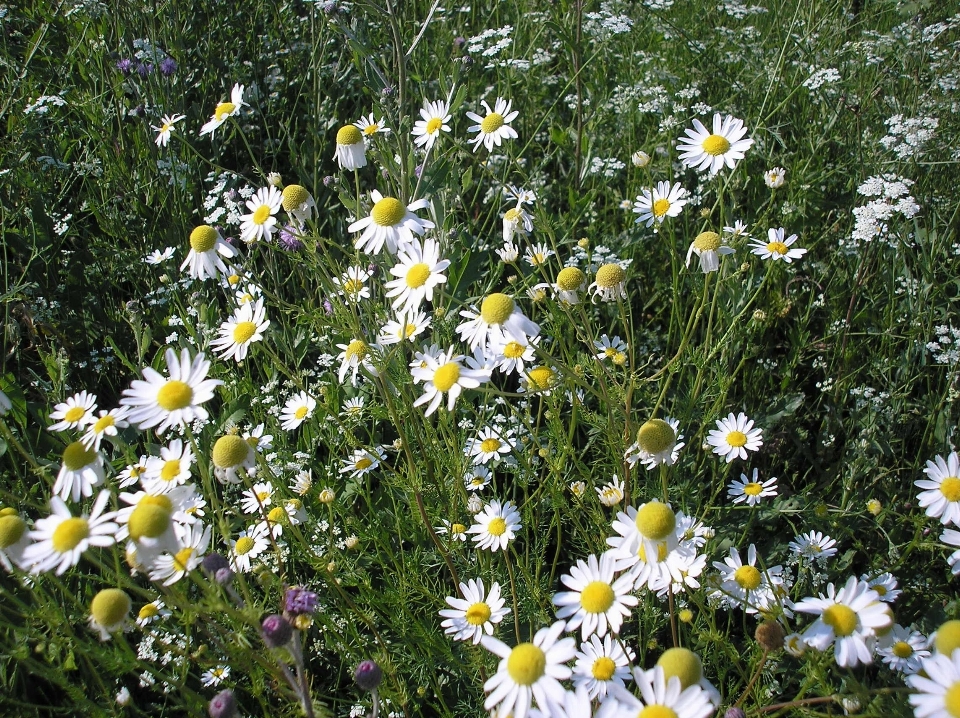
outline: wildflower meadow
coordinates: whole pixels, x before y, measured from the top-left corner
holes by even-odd
[[[157,716],[369,718],[680,718],[849,715],[960,718],[960,161],[960,7],[947,0],[613,0],[591,1],[293,0],[7,0],[0,4],[0,300],[0,713],[5,716]]]

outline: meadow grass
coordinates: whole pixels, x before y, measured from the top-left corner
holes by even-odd
[[[531,699],[500,696],[495,685],[537,685],[534,707],[549,716],[837,715],[960,715],[956,579],[960,490],[955,446],[960,350],[957,217],[960,17],[938,2],[529,2],[165,2],[68,0],[0,4],[0,118],[3,350],[0,372],[0,703],[6,715],[237,715],[314,716],[525,715]],[[103,510],[102,537],[89,547],[64,519]],[[696,654],[705,684],[696,681],[678,646]],[[652,689],[665,676],[686,703]]]

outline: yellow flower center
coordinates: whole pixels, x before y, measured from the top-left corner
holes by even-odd
[[[87,411],[83,407],[73,406],[65,412],[64,419],[66,422],[73,423],[77,422],[83,418]]]
[[[398,225],[403,219],[406,213],[406,208],[398,199],[390,197],[385,197],[375,203],[371,213],[373,220],[377,225],[385,227],[392,227]]]
[[[463,534],[466,530],[466,526],[462,524],[458,523],[453,523],[451,526],[451,533],[455,535]]]
[[[669,199],[661,198],[652,203],[652,211],[654,216],[660,218],[667,214],[671,206]]]
[[[431,135],[439,131],[442,127],[442,118],[434,117],[429,120],[426,125],[426,132]]]
[[[368,346],[361,340],[354,339],[349,343],[345,351],[345,358],[348,362],[354,359],[358,361],[362,360],[368,353]]]
[[[490,112],[482,121],[480,126],[481,130],[484,134],[490,134],[501,128],[504,124],[504,119],[502,115],[495,112]]]
[[[659,704],[645,706],[636,717],[639,718],[678,718],[677,713],[670,708]]]
[[[93,429],[96,434],[101,434],[110,427],[115,426],[115,418],[110,414],[106,414],[95,422],[93,426]]]
[[[747,437],[744,433],[737,430],[728,432],[726,439],[727,443],[732,447],[743,447],[747,442]]]
[[[199,254],[205,253],[213,249],[217,242],[218,234],[214,228],[208,225],[202,225],[197,227],[191,232],[190,239],[190,245],[192,250]]]
[[[85,539],[89,536],[89,525],[86,519],[77,517],[66,519],[59,524],[54,531],[52,537],[52,543],[54,550],[58,553],[62,554],[74,549]]]
[[[676,435],[669,423],[661,419],[653,419],[644,423],[637,432],[637,443],[642,450],[651,454],[658,454],[668,450],[673,447],[676,441]]]
[[[368,458],[365,457],[360,459],[355,462],[355,469],[359,471],[365,470],[371,466],[373,462]]]
[[[5,549],[15,544],[22,538],[27,527],[26,523],[19,515],[13,514],[0,516],[0,550]]]
[[[272,509],[268,512],[267,518],[270,523],[286,523],[289,517],[289,515],[284,507],[279,506]]]
[[[625,271],[620,265],[611,263],[601,266],[597,271],[595,279],[597,286],[603,288],[612,288],[622,283],[625,278]]]
[[[255,224],[260,225],[264,224],[271,215],[271,209],[269,205],[261,205],[253,212],[252,221]]]
[[[146,495],[140,500],[128,518],[128,529],[130,537],[135,541],[145,538],[156,538],[162,535],[171,524],[171,519],[173,511],[172,501],[165,495]]]
[[[663,502],[651,501],[640,508],[635,519],[635,525],[643,537],[656,541],[661,541],[674,531],[676,524],[676,516],[672,509]]]
[[[255,547],[255,541],[251,538],[247,536],[243,536],[236,541],[235,546],[235,553],[238,555],[244,555],[250,552]]]
[[[677,677],[680,681],[683,689],[699,683],[702,677],[702,665],[698,656],[691,650],[677,647],[669,649],[658,659],[657,664],[663,668],[665,682],[669,682],[670,677]]]
[[[483,321],[490,325],[498,325],[507,321],[513,312],[515,307],[514,300],[510,297],[501,293],[493,293],[485,297],[481,305],[480,315]]]
[[[174,126],[170,123],[163,123],[161,127],[160,133],[162,134],[170,132]]]
[[[513,359],[521,358],[527,347],[515,341],[510,341],[504,346],[503,353],[506,358]]]
[[[952,718],[960,718],[960,681],[955,681],[947,690],[944,696],[944,707]]]
[[[573,291],[578,289],[583,284],[585,277],[583,272],[579,269],[575,267],[567,267],[559,272],[557,276],[557,286],[564,291]]]
[[[512,208],[506,212],[504,216],[504,220],[511,223],[517,223],[521,215],[521,210],[518,208]]]
[[[142,620],[150,619],[159,615],[159,610],[153,602],[145,605],[138,611],[138,618]]]
[[[125,592],[119,589],[110,588],[102,590],[93,598],[90,608],[92,617],[97,624],[104,627],[113,626],[122,622],[127,615],[131,607],[131,600]]]
[[[531,643],[521,643],[513,649],[507,659],[507,672],[516,684],[523,686],[530,686],[537,682],[545,673],[546,661],[545,653],[538,647]]]
[[[212,453],[212,457],[215,467],[222,468],[234,467],[242,463],[247,457],[251,446],[240,436],[230,434],[220,437],[215,443]]]
[[[960,620],[951,620],[942,624],[937,630],[934,644],[937,652],[949,657],[956,648],[960,647]]]
[[[305,188],[300,185],[292,184],[283,188],[281,195],[283,208],[287,211],[295,210],[308,201],[309,195]]]
[[[379,125],[377,123],[373,123],[368,125],[363,129],[363,133],[368,136],[371,136],[377,133],[379,129]]]
[[[507,526],[505,521],[503,518],[497,517],[490,521],[487,527],[487,532],[491,535],[496,536],[500,536],[505,533]]]
[[[178,571],[186,571],[190,560],[195,551],[192,547],[186,547],[177,552],[173,557],[173,562],[174,568]]]
[[[481,450],[486,453],[498,451],[502,444],[498,439],[494,438],[487,438],[481,442]]]
[[[240,282],[241,278],[238,274],[231,274],[227,279],[228,283],[232,286],[236,285]]]
[[[160,476],[161,480],[169,482],[177,478],[181,472],[181,461],[178,459],[174,459],[165,462],[161,469]]]
[[[222,102],[217,105],[214,114],[215,119],[218,121],[223,121],[236,110],[236,105],[231,102]]]
[[[414,289],[421,287],[425,284],[430,275],[430,269],[428,265],[424,263],[418,263],[411,266],[407,272],[405,279],[407,286]]]
[[[602,681],[607,681],[611,679],[615,672],[616,668],[615,662],[610,658],[606,656],[602,656],[594,661],[591,667],[592,676],[596,679]]]
[[[950,476],[943,479],[940,486],[940,490],[942,494],[948,501],[953,502],[960,501],[960,478]]]
[[[785,243],[778,241],[773,241],[766,244],[767,251],[773,254],[780,255],[786,255],[789,251],[788,247]]]
[[[720,237],[717,233],[710,231],[706,231],[698,234],[693,243],[694,248],[702,252],[705,251],[716,251],[721,245],[721,241]]]
[[[900,658],[907,658],[914,654],[914,650],[910,644],[904,641],[898,641],[892,646],[891,651],[894,655]]]
[[[734,574],[734,580],[743,589],[750,591],[756,590],[762,584],[762,575],[758,569],[753,566],[745,565],[737,569]]]
[[[359,129],[352,125],[347,125],[340,128],[336,136],[336,144],[341,145],[355,145],[360,143],[363,141],[363,137]]]
[[[433,383],[436,389],[441,392],[447,392],[456,384],[460,376],[460,365],[456,362],[448,362],[436,370],[433,377]]]
[[[703,140],[702,145],[702,149],[707,153],[713,156],[717,156],[722,155],[730,149],[730,142],[722,135],[712,134]]]
[[[160,407],[166,411],[173,411],[182,409],[190,405],[193,399],[193,389],[186,383],[182,381],[171,379],[166,382],[157,393],[157,402]]]
[[[294,413],[294,417],[299,420],[303,419],[307,416],[308,412],[308,406],[299,406]]]
[[[548,367],[537,367],[528,372],[529,383],[531,388],[537,390],[544,390],[548,389],[552,386],[554,378],[554,371]]]
[[[837,603],[824,610],[821,616],[822,620],[833,629],[834,633],[837,637],[844,637],[850,635],[856,630],[858,623],[858,618],[856,613],[852,609],[845,605]]]
[[[69,471],[77,471],[93,463],[97,456],[96,452],[87,450],[81,442],[73,442],[65,448],[63,455],[63,464]]]
[[[661,562],[665,560],[667,555],[667,546],[665,542],[659,542],[656,544],[657,552],[657,562]],[[645,547],[646,546],[645,542],[641,542],[639,546],[637,554],[641,561],[645,563],[648,563]]]
[[[601,581],[592,581],[582,590],[580,599],[581,605],[586,612],[596,614],[604,613],[610,608],[614,601],[615,595],[612,588],[608,583]]]
[[[256,332],[257,326],[254,322],[244,321],[237,324],[233,331],[233,339],[235,344],[242,344],[250,340]]]
[[[756,482],[750,482],[745,485],[743,489],[743,493],[748,496],[757,496],[761,494],[763,488],[762,485]]]
[[[470,625],[477,626],[481,626],[488,621],[491,615],[491,610],[487,604],[483,602],[479,602],[471,605],[466,611],[465,618]]]

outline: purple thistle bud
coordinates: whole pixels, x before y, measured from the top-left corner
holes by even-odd
[[[454,39],[453,43],[456,49],[461,49],[466,42],[466,38],[459,36]]]
[[[261,625],[261,633],[264,643],[271,648],[278,648],[284,646],[291,640],[293,633],[293,628],[286,618],[277,614],[273,614],[264,619]]]
[[[304,247],[304,244],[299,237],[299,231],[292,225],[287,225],[280,230],[278,243],[282,249],[292,252],[298,251]]]
[[[153,65],[149,63],[141,63],[143,62],[137,64],[136,69],[137,73],[142,77],[146,77],[153,72]]]
[[[323,307],[326,315],[331,316],[334,314],[332,304],[327,300],[323,300]]]
[[[211,718],[234,718],[237,714],[237,708],[236,701],[232,689],[225,689],[214,696],[211,700],[208,706],[208,713]]]
[[[132,70],[133,64],[131,60],[127,58],[122,58],[116,62],[116,66],[117,70],[121,72],[125,76],[130,74]]]
[[[329,187],[336,182],[336,177],[332,176],[333,175],[328,175],[323,178],[323,182],[324,186]]]
[[[740,708],[735,706],[726,710],[723,718],[746,718],[746,713]]]
[[[166,57],[160,64],[160,71],[165,77],[169,77],[173,75],[177,69],[177,62],[170,57]]]
[[[285,594],[285,611],[290,614],[300,615],[301,614],[314,614],[318,603],[318,595],[314,592],[302,587],[289,587]]]
[[[225,567],[217,570],[214,575],[214,579],[219,585],[226,586],[231,583],[235,575],[234,571],[228,567]]]
[[[415,176],[419,179],[421,176],[423,169],[423,164],[420,164],[415,167]]]
[[[224,556],[215,552],[206,555],[201,563],[201,567],[206,574],[214,577],[218,571],[222,569],[229,569],[229,562]]]
[[[382,679],[382,669],[373,661],[368,659],[361,662],[357,667],[354,674],[355,681],[360,688],[369,692],[376,690],[380,684]]]

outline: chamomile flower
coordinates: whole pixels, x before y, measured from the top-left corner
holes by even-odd
[[[773,189],[777,189],[783,186],[785,182],[785,178],[786,170],[780,167],[776,167],[763,174],[764,181],[767,187]]]
[[[611,634],[618,635],[624,619],[638,603],[638,597],[631,595],[634,582],[632,576],[626,573],[615,579],[617,559],[614,552],[607,551],[598,558],[594,555],[589,555],[587,561],[579,560],[569,573],[561,576],[561,582],[570,590],[556,593],[551,602],[559,608],[556,613],[557,619],[567,619],[566,630],[572,632],[581,627],[581,639],[585,640],[595,634],[601,638],[607,634],[608,627]]]
[[[144,380],[133,380],[130,387],[122,392],[121,405],[131,407],[127,418],[141,430],[156,427],[157,434],[163,434],[167,428],[175,425],[181,427],[198,420],[206,422],[209,413],[199,405],[214,397],[214,389],[224,382],[220,380],[206,378],[210,365],[202,352],[191,358],[189,350],[183,349],[178,359],[173,349],[167,348],[164,356],[170,378],[165,377],[149,366],[142,370]]]
[[[441,132],[451,132],[451,127],[447,124],[450,120],[449,105],[446,101],[441,100],[435,102],[425,101],[420,111],[421,119],[415,122],[411,133],[414,137],[414,144],[418,147],[425,147],[429,152],[439,137]]]
[[[466,444],[464,453],[478,464],[497,463],[510,455],[514,447],[514,429],[503,430],[494,426],[488,425],[479,430],[476,436],[469,439]]]
[[[741,608],[748,614],[768,611],[776,602],[777,595],[776,588],[783,584],[782,567],[757,568],[757,553],[754,545],[750,543],[747,553],[747,563],[743,562],[736,547],[730,547],[729,556],[725,558],[723,563],[714,561],[713,565],[720,573],[720,588],[714,595],[732,608]]]
[[[917,692],[907,697],[914,709],[915,715],[919,718],[953,718],[960,713],[960,653],[955,649],[950,655],[936,653],[922,660],[921,665],[922,671],[906,678],[907,684]]]
[[[176,251],[174,247],[167,246],[164,250],[154,250],[142,258],[142,261],[147,264],[155,266],[161,264],[172,257]]]
[[[933,461],[927,461],[924,471],[928,478],[915,481],[915,485],[924,490],[917,497],[919,506],[926,509],[925,513],[929,517],[939,519],[942,524],[960,525],[960,458],[956,452],[952,452],[946,459],[938,455]]]
[[[474,465],[464,473],[464,484],[467,491],[478,492],[486,488],[491,482],[493,475],[490,469],[482,465]]]
[[[354,338],[347,344],[336,344],[337,348],[342,350],[337,356],[341,363],[338,373],[338,380],[343,383],[347,373],[352,373],[351,380],[351,385],[356,387],[358,372],[361,367],[374,377],[379,375],[371,360],[371,350],[379,350],[380,346],[376,344],[369,344],[362,339]]]
[[[494,582],[486,594],[482,579],[472,579],[465,583],[460,583],[460,592],[463,598],[449,596],[444,600],[452,608],[439,610],[439,614],[446,619],[441,624],[446,635],[450,635],[454,641],[472,641],[476,646],[484,634],[493,635],[494,625],[499,623],[512,611],[505,604],[499,584]]]
[[[138,462],[126,466],[124,470],[117,475],[117,479],[119,488],[126,488],[139,482],[145,473],[148,456],[144,455],[139,458]]]
[[[921,668],[922,661],[930,656],[931,652],[928,648],[928,638],[918,631],[912,631],[896,623],[885,639],[886,645],[878,648],[877,652],[884,663],[892,670],[899,671],[907,675],[917,674]]]
[[[178,540],[177,548],[174,552],[161,554],[152,561],[149,568],[149,578],[153,581],[161,581],[163,585],[168,586],[180,580],[192,571],[199,567],[210,542],[211,534],[211,527],[198,522],[194,524],[174,524],[174,530]]]
[[[507,340],[493,343],[488,346],[490,355],[494,357],[494,366],[505,374],[515,373],[520,376],[524,375],[529,365],[534,362],[536,349],[540,341],[540,337],[526,338],[502,337]]]
[[[572,670],[565,664],[577,654],[574,638],[560,638],[564,628],[564,621],[557,621],[551,627],[539,629],[530,642],[521,643],[512,648],[492,636],[481,637],[481,645],[501,658],[496,674],[487,680],[483,687],[487,695],[484,705],[485,710],[495,710],[498,717],[511,715],[515,718],[526,718],[534,700],[541,711],[549,712],[553,704],[563,703],[565,693],[559,681],[569,679]]]
[[[536,337],[540,330],[539,325],[527,318],[522,312],[514,299],[503,293],[491,293],[482,300],[479,313],[472,309],[461,311],[459,315],[467,320],[456,327],[462,341],[468,342],[470,349],[492,343],[500,343],[516,338]]]
[[[623,267],[616,263],[609,263],[601,266],[597,269],[594,280],[587,289],[594,294],[594,298],[604,302],[611,302],[627,298],[625,287],[626,273]]]
[[[727,498],[732,499],[734,504],[745,503],[750,506],[758,505],[763,498],[777,496],[777,478],[773,477],[761,483],[758,479],[758,470],[754,468],[752,478],[748,478],[747,474],[741,474],[740,480],[734,479],[728,486]]]
[[[103,513],[111,495],[108,491],[100,491],[88,515],[74,517],[61,499],[55,495],[50,501],[51,516],[36,520],[34,529],[29,532],[29,536],[34,542],[23,550],[22,566],[30,568],[30,573],[37,574],[55,569],[56,575],[62,575],[68,568],[77,565],[83,552],[90,547],[107,547],[116,543],[117,524],[113,522],[114,512]]]
[[[509,542],[515,538],[515,532],[521,528],[520,515],[514,504],[510,501],[503,503],[494,499],[474,516],[475,523],[468,529],[467,533],[475,534],[472,539],[477,548],[492,551],[505,550]]]
[[[790,550],[802,558],[820,563],[821,565],[825,564],[826,560],[837,553],[835,540],[821,532],[812,530],[807,533],[798,536],[787,545]]]
[[[948,545],[956,548],[947,559],[949,565],[953,576],[960,574],[960,547],[960,532],[952,529],[944,529],[939,540]]]
[[[731,240],[736,240],[742,238],[750,238],[749,226],[741,220],[736,220],[732,226],[723,226],[723,234],[727,236]]]
[[[231,92],[231,97],[230,101],[224,102],[218,104],[211,119],[201,127],[200,136],[211,134],[231,117],[238,115],[243,107],[249,104],[243,101],[244,87],[239,84],[235,84]]]
[[[127,428],[130,424],[125,420],[128,413],[127,407],[121,407],[108,410],[100,410],[98,418],[90,424],[87,430],[80,440],[88,450],[98,451],[104,437],[116,437],[119,429]]]
[[[415,216],[414,211],[430,207],[429,199],[422,198],[404,206],[401,201],[393,197],[386,197],[376,190],[372,190],[371,197],[373,204],[370,215],[362,218],[349,225],[348,229],[349,233],[362,232],[355,242],[355,249],[370,254],[378,254],[385,245],[389,254],[397,254],[400,247],[413,241],[415,235],[423,235],[426,230],[434,228],[434,222]]]
[[[313,413],[316,408],[317,404],[316,400],[304,391],[302,391],[288,399],[280,415],[281,428],[287,431],[291,431],[299,427],[303,422],[312,417]]]
[[[92,495],[94,487],[103,483],[104,479],[103,457],[100,453],[86,448],[82,442],[77,441],[68,445],[63,452],[61,467],[53,487],[53,493],[60,496],[64,500],[80,501],[81,496],[88,497]]]
[[[695,253],[700,261],[700,268],[703,273],[719,271],[720,256],[732,254],[736,251],[725,244],[723,238],[715,232],[706,231],[699,233],[691,244],[686,257],[686,266],[689,267],[691,256]]]
[[[245,202],[249,213],[241,216],[240,236],[241,240],[249,244],[259,241],[270,241],[274,232],[277,221],[276,215],[282,206],[282,196],[280,190],[273,186],[268,186],[259,189],[253,197]]]
[[[709,170],[711,176],[716,175],[724,166],[733,169],[753,143],[752,139],[744,138],[747,131],[742,120],[736,119],[729,115],[723,117],[718,113],[714,114],[711,133],[698,119],[693,120],[694,129],[686,129],[683,133],[687,136],[679,140],[677,147],[680,152],[679,158],[684,166],[694,168],[698,171]]]
[[[131,600],[128,594],[120,589],[108,588],[98,592],[91,601],[88,622],[91,628],[99,633],[101,641],[106,641],[111,638],[111,634],[125,629],[128,625],[128,617],[131,606]]]
[[[238,363],[243,361],[246,357],[251,344],[262,340],[264,332],[271,322],[265,318],[265,311],[262,298],[257,300],[240,305],[235,311],[234,316],[221,324],[218,338],[211,342],[212,349],[223,359],[233,359]]]
[[[878,593],[881,601],[888,603],[893,603],[902,592],[897,587],[898,583],[896,578],[890,572],[886,572],[872,578],[869,578],[868,574],[864,574],[860,578],[867,583],[869,587]]]
[[[464,389],[476,388],[482,383],[489,381],[491,372],[489,370],[469,368],[462,363],[465,357],[456,353],[452,346],[445,352],[439,352],[435,354],[431,352],[418,353],[418,359],[411,363],[411,374],[415,383],[424,382],[424,393],[414,402],[414,406],[428,405],[424,415],[429,416],[438,408],[446,394],[448,412],[453,410],[456,400]]]
[[[638,214],[635,224],[643,224],[647,227],[654,225],[660,226],[666,217],[675,217],[680,214],[684,206],[689,200],[685,198],[688,193],[679,183],[671,184],[665,181],[660,181],[653,189],[643,189],[635,201],[633,211]]]
[[[230,675],[230,667],[227,665],[219,665],[209,669],[201,674],[201,684],[206,687],[217,686]]]
[[[502,98],[498,97],[492,110],[485,100],[481,100],[481,104],[486,111],[486,115],[482,117],[472,112],[466,112],[467,117],[478,124],[468,127],[468,132],[478,131],[477,136],[471,140],[474,144],[474,151],[476,151],[482,143],[488,151],[492,151],[494,146],[499,147],[505,139],[513,139],[519,136],[509,123],[518,117],[518,111],[511,111],[512,101],[507,101]]]
[[[676,676],[666,677],[663,666],[657,665],[652,669],[645,671],[640,667],[633,668],[633,676],[642,697],[638,698],[621,686],[616,684],[609,685],[608,696],[604,704],[604,715],[618,718],[643,715],[682,718],[707,718],[715,711],[708,692],[696,683],[684,688],[680,678]]]
[[[757,451],[762,445],[762,429],[754,428],[754,422],[747,417],[745,413],[741,412],[736,416],[731,412],[726,419],[717,419],[717,429],[708,431],[707,444],[713,447],[713,453],[723,456],[728,464],[736,458],[746,459],[748,451]]]
[[[356,126],[363,134],[364,140],[369,143],[376,134],[388,134],[392,131],[386,126],[384,117],[377,121],[375,118],[375,114],[371,113],[368,117],[363,117],[352,125]]]
[[[600,360],[610,360],[621,365],[625,362],[628,349],[628,344],[618,336],[610,337],[604,333],[599,340],[593,340],[593,347],[598,352],[593,355]],[[619,359],[622,355],[623,359]]]
[[[58,422],[48,427],[48,431],[64,431],[68,429],[81,429],[95,422],[93,413],[97,407],[97,396],[84,390],[73,396],[69,397],[66,401],[55,406],[50,418]]]
[[[600,503],[608,508],[618,505],[624,498],[624,485],[622,479],[621,481],[615,473],[612,480],[603,486],[596,488]]]
[[[344,297],[348,302],[357,303],[361,300],[371,298],[370,288],[365,284],[372,276],[372,272],[365,268],[358,266],[350,266],[342,276],[333,278],[333,282],[339,287],[338,294]]]
[[[231,273],[221,257],[231,259],[237,255],[237,250],[225,242],[220,234],[215,228],[208,225],[200,225],[191,232],[189,241],[190,245],[190,250],[180,268],[182,272],[185,268],[190,277],[200,280],[207,278],[215,279],[219,273],[227,277]]]
[[[585,290],[587,286],[586,276],[583,271],[576,267],[566,267],[557,274],[556,280],[552,286],[557,300],[566,304],[575,305],[580,303],[579,292]]]
[[[162,600],[158,599],[154,601],[143,605],[139,610],[135,622],[139,627],[144,628],[152,624],[169,618],[173,613],[165,607],[165,603]]]
[[[338,130],[336,137],[335,157],[342,170],[356,170],[366,166],[367,162],[365,151],[366,147],[363,133],[355,125],[345,125]]]
[[[378,338],[378,343],[385,346],[413,340],[429,328],[432,320],[423,311],[413,310],[408,312],[400,313],[396,319],[389,320],[381,329]]]
[[[751,252],[765,260],[769,259],[774,261],[781,260],[791,264],[794,259],[800,259],[807,251],[806,249],[792,246],[798,239],[796,233],[784,239],[785,232],[784,228],[770,229],[768,231],[768,241],[755,240],[750,244]]]
[[[635,588],[645,585],[652,590],[658,590],[664,582],[669,582],[671,577],[667,561],[673,551],[677,550],[680,544],[676,529],[678,518],[683,515],[675,513],[668,504],[654,500],[641,505],[638,509],[631,506],[625,512],[619,511],[611,526],[620,536],[607,538],[607,544],[617,550],[618,569],[629,568],[635,580]]]
[[[164,115],[161,119],[161,126],[150,126],[154,130],[158,133],[154,141],[158,147],[166,147],[168,144],[176,123],[182,121],[187,116],[178,114],[171,115]]]
[[[501,261],[508,264],[515,262],[519,256],[519,248],[512,242],[505,242],[501,248],[495,250]]]
[[[242,435],[243,440],[255,451],[259,453],[263,453],[269,451],[273,446],[273,435],[264,434],[265,426],[263,423],[244,431]]]
[[[314,198],[301,184],[291,184],[281,189],[281,203],[283,208],[296,224],[301,226],[306,222],[312,219],[316,209],[316,204]]]
[[[191,469],[194,458],[190,445],[183,442],[179,439],[173,439],[168,446],[161,448],[159,457],[151,456],[147,458],[146,470],[141,479],[141,483],[145,491],[150,494],[163,494],[185,483],[191,478]]]
[[[247,514],[259,514],[272,504],[272,497],[274,492],[274,488],[271,482],[260,482],[254,484],[251,489],[245,490],[242,495],[241,510]]]
[[[235,540],[230,539],[230,559],[232,568],[239,573],[248,573],[252,567],[251,560],[257,557],[270,548],[269,531],[266,525],[261,522],[240,532]]]
[[[451,522],[445,519],[441,521],[441,526],[435,527],[435,532],[439,535],[449,535],[451,540],[456,541],[465,542],[467,538],[467,526],[458,522]]]
[[[686,444],[682,441],[683,435],[679,433],[679,420],[669,417],[663,419],[650,419],[639,428],[637,435],[637,441],[628,448],[625,453],[625,459],[632,468],[638,462],[643,464],[648,471],[661,464],[672,466],[678,460],[679,452]]]
[[[379,467],[381,461],[386,460],[386,454],[382,448],[374,446],[370,450],[364,449],[356,449],[349,458],[342,460],[342,465],[339,471],[342,474],[349,474],[351,478],[358,478],[374,471]]]
[[[0,512],[0,563],[7,572],[11,572],[14,565],[23,568],[30,568],[23,565],[23,552],[31,543],[27,522],[11,507],[4,507]]]
[[[503,229],[502,233],[504,244],[511,244],[517,231],[525,235],[533,230],[533,224],[531,216],[523,207],[519,202],[516,206],[506,211],[502,218],[503,222]],[[550,255],[554,254],[551,250]]]
[[[424,299],[432,302],[435,288],[446,282],[446,277],[443,273],[450,265],[450,260],[441,260],[439,256],[439,246],[433,238],[427,237],[421,245],[416,239],[399,248],[397,253],[398,263],[390,269],[390,273],[398,278],[384,283],[387,289],[386,298],[393,298],[392,305],[395,311],[408,311],[419,308]]]
[[[888,608],[880,601],[877,593],[852,575],[840,590],[836,590],[833,583],[828,584],[826,594],[821,594],[819,598],[807,597],[796,603],[793,609],[798,612],[817,615],[817,620],[803,632],[804,643],[822,652],[835,641],[834,654],[837,664],[842,667],[851,667],[872,662],[872,650],[868,645],[880,630],[887,628],[892,622]]]
[[[591,699],[604,699],[611,684],[623,685],[632,678],[629,665],[636,656],[631,649],[625,647],[611,633],[602,638],[595,634],[580,645],[573,670],[572,680],[574,687],[586,689]]]
[[[546,263],[549,258],[556,253],[545,243],[537,243],[527,249],[524,256],[526,261],[533,267],[539,267]]]
[[[365,405],[365,399],[361,396],[346,399],[343,403],[340,413],[340,418],[355,418],[360,417],[363,413]]]

